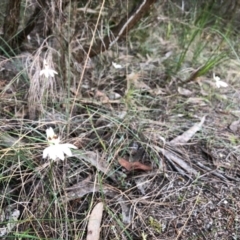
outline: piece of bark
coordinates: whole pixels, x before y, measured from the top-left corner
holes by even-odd
[[[5,43],[4,45],[6,48],[6,50],[12,51],[11,50],[16,48],[16,39],[13,37],[17,34],[18,26],[19,28],[20,18],[21,0],[8,0],[8,2],[6,8],[4,21],[3,28],[3,38]]]
[[[90,216],[88,224],[88,229],[87,236],[86,240],[99,240],[100,234],[100,230],[102,217],[103,211],[103,203],[101,202],[99,202],[93,209]]]

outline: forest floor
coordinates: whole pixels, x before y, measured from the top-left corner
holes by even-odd
[[[3,229],[9,221],[12,210],[19,209],[19,216],[7,238],[38,239],[86,239],[87,227],[92,209],[98,202],[104,203],[104,208],[100,234],[102,239],[166,240],[179,239],[240,239],[240,166],[240,139],[240,110],[239,106],[240,96],[239,70],[240,62],[235,56],[231,56],[205,74],[185,83],[184,82],[196,69],[191,64],[196,46],[203,41],[208,41],[205,35],[200,35],[192,43],[181,66],[176,74],[169,74],[177,52],[181,50],[174,34],[169,38],[163,38],[162,27],[157,22],[143,42],[134,37],[130,38],[131,48],[126,47],[126,43],[119,43],[117,50],[110,50],[92,60],[84,75],[79,92],[77,90],[78,83],[69,89],[68,98],[62,99],[57,91],[53,92],[54,98],[49,106],[42,101],[43,111],[38,109],[33,118],[29,111],[29,83],[12,76],[5,64],[1,72],[0,87],[0,164],[1,170],[0,195],[2,212],[0,220]],[[52,162],[42,158],[42,152],[47,146],[45,130],[51,126],[64,142],[74,144],[78,149],[72,151],[74,155],[62,161]],[[220,44],[221,40],[215,36],[211,44],[202,52],[200,63],[206,59],[212,45]],[[214,74],[227,84],[218,88]]]

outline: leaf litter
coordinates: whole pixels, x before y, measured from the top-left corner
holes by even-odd
[[[39,218],[44,220],[44,224],[39,221],[43,230],[43,237],[56,226],[56,222],[46,224],[45,219],[54,216],[58,220],[67,215],[70,221],[66,223],[62,221],[60,231],[70,226],[69,222],[79,222],[69,232],[86,232],[86,223],[89,219],[84,215],[98,202],[102,203],[114,213],[104,212],[104,217],[96,229],[101,225],[101,235],[108,239],[138,239],[142,238],[151,239],[174,239],[178,238],[189,239],[195,238],[220,239],[236,238],[239,230],[235,223],[239,212],[239,188],[234,184],[239,174],[238,166],[239,160],[238,143],[236,139],[226,138],[231,116],[217,113],[217,109],[230,108],[230,112],[238,112],[238,101],[230,96],[228,89],[224,88],[228,96],[220,101],[209,91],[197,88],[194,83],[199,77],[197,71],[189,78],[191,82],[186,88],[178,89],[177,99],[173,84],[169,84],[168,80],[158,74],[162,67],[161,62],[166,60],[173,53],[170,40],[166,40],[164,47],[170,48],[161,53],[152,51],[147,57],[141,56],[141,64],[135,57],[119,52],[127,62],[126,67],[130,69],[131,76],[122,74],[125,69],[125,60],[123,69],[111,67],[112,60],[108,61],[110,69],[100,74],[96,67],[86,74],[86,78],[89,82],[80,94],[73,90],[72,93],[77,96],[76,114],[68,123],[64,118],[57,122],[54,116],[47,124],[55,124],[64,129],[69,128],[69,134],[65,137],[79,139],[82,148],[74,153],[74,158],[61,163],[57,166],[50,163],[43,163],[38,153],[43,145],[34,144],[33,166],[24,160],[20,153],[13,168],[5,170],[3,174],[7,171],[7,177],[11,180],[21,179],[14,195],[18,196],[19,205]],[[39,181],[49,186],[54,186],[49,196],[46,190],[44,199],[52,199],[54,194],[54,211],[47,216],[45,211],[41,211],[39,207],[32,207],[23,200],[33,197],[39,198],[37,191]],[[127,83],[140,94],[134,95],[133,100],[145,106],[139,107],[127,108],[124,98]],[[29,122],[22,120],[20,124],[9,121],[1,126],[1,132],[5,132],[5,125],[10,126],[11,132],[21,135],[16,129],[29,129]],[[9,154],[16,150],[10,145],[18,143],[11,135],[3,137],[0,144],[9,147],[0,158],[4,159]],[[135,154],[142,153],[137,160],[132,161],[130,147],[132,142],[138,142],[139,147]],[[24,135],[20,145],[27,148],[32,146],[25,144],[37,135],[31,132],[29,139]],[[202,121],[193,126],[192,119],[208,114],[208,122]],[[154,221],[158,223],[158,230],[151,224],[149,216],[153,216]],[[91,92],[94,85],[94,95],[82,97],[85,91]],[[187,121],[191,127],[186,132],[181,130]],[[32,123],[37,126],[47,123],[40,120]],[[229,130],[237,132],[237,124],[233,124]],[[195,134],[205,126],[203,136]],[[211,79],[210,86],[216,87],[222,96],[221,88],[217,88]],[[125,159],[124,163],[121,168],[117,159]],[[212,150],[211,157],[205,154],[210,148]],[[187,108],[178,107],[183,101]],[[96,127],[107,121],[100,130]],[[54,233],[49,238],[60,237]],[[101,148],[98,141],[102,142],[105,148]],[[22,219],[30,219],[26,213]],[[59,200],[61,206],[55,210]],[[64,199],[67,205],[61,207]],[[184,132],[176,137],[176,132]],[[103,213],[100,207],[99,216]],[[114,93],[112,98],[108,93]],[[130,128],[134,123],[135,129]],[[57,211],[61,217],[57,218]],[[76,218],[70,219],[75,214]],[[142,73],[144,68],[144,80]],[[204,97],[199,97],[198,93]]]

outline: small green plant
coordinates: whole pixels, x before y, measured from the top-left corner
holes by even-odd
[[[154,229],[154,231],[160,234],[162,231],[162,226],[160,222],[151,216],[150,216],[148,220],[149,220],[149,224],[152,229]]]

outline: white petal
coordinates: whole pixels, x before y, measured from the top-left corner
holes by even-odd
[[[46,78],[53,77],[54,77],[54,74],[58,75],[56,74],[58,74],[55,70],[51,69],[47,66],[45,66],[45,68],[40,71],[40,76],[45,75]]]
[[[54,75],[49,69],[48,73],[50,77],[54,77]]]
[[[57,157],[63,161],[64,160],[64,156],[63,152],[59,152],[57,155]]]
[[[53,145],[55,146],[55,150],[56,156],[62,160],[64,160],[64,153],[63,148],[61,144],[57,144],[59,145]]]
[[[51,77],[54,77],[54,74],[59,74],[57,72],[51,69],[49,69],[48,72]]]
[[[55,161],[57,158],[58,157],[59,157],[58,145],[51,145],[50,148],[49,154],[49,158]]]
[[[215,73],[213,73],[213,78],[216,82],[220,80],[220,77],[215,75]]]
[[[43,154],[43,158],[46,158],[48,156],[50,159],[55,160],[56,160],[57,156],[58,158],[57,152],[58,154],[58,151],[56,147],[56,145],[52,145],[50,146],[45,149],[44,148]]]
[[[49,78],[50,75],[49,74],[48,70],[45,69],[45,77],[48,78]]]
[[[72,144],[67,143],[65,144],[61,144],[64,145],[69,148],[77,149],[77,147],[76,146]]]
[[[50,77],[49,76],[49,70],[45,68],[46,69],[41,70],[40,72],[40,76],[43,75],[45,75],[46,78]]]
[[[67,156],[71,157],[72,156],[72,152],[71,152],[70,148],[69,148],[65,146],[61,148],[63,149],[62,150]]]
[[[219,85],[222,87],[228,87],[228,84],[227,83],[223,81],[219,81]]]
[[[45,58],[43,62],[45,67],[49,65],[48,64],[46,60],[45,61]]]
[[[57,159],[58,155],[57,156],[56,152],[52,151],[50,152],[49,153],[49,158],[54,161]]]
[[[77,147],[72,144],[67,143],[65,144],[55,144],[50,146],[45,149],[44,148],[43,154],[43,158],[46,158],[47,156],[51,159],[55,161],[58,158],[62,160],[64,160],[64,154],[66,154],[68,156],[72,156],[71,148],[77,149]]]
[[[56,70],[51,69],[52,73],[58,75],[58,72],[54,71]]]
[[[122,69],[123,68],[122,65],[118,64],[114,62],[112,62],[112,66],[117,69]]]
[[[218,88],[223,87],[228,87],[228,84],[226,82],[219,80],[217,82],[216,80],[216,85]]]
[[[47,138],[53,138],[55,134],[53,129],[52,128],[51,126],[50,128],[46,129],[46,132]]]
[[[48,147],[44,149],[43,154],[43,158],[46,158],[49,154],[49,148],[51,147]]]
[[[45,76],[45,70],[44,69],[40,71],[40,75],[41,77],[44,73]]]

